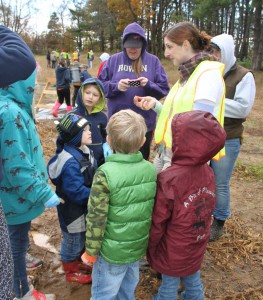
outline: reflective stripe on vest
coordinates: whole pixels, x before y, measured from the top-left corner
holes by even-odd
[[[197,84],[200,77],[205,71],[209,71],[214,69],[218,69],[222,75],[225,67],[222,63],[214,61],[202,61],[196,68],[184,86],[180,87],[179,81],[173,86],[166,98],[164,103],[159,117],[157,123],[155,133],[155,140],[156,144],[164,143],[167,149],[172,149],[172,142],[171,123],[172,119],[175,114],[193,110],[194,101],[196,90]],[[223,128],[224,125],[225,96],[225,84],[224,86],[224,91],[220,103],[216,117]],[[218,160],[225,155],[225,150],[224,148],[212,159]]]

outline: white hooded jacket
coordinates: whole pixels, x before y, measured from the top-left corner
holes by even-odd
[[[252,107],[254,102],[256,89],[254,77],[252,73],[248,72],[238,84],[236,87],[236,91],[233,99],[225,98],[225,117],[234,118],[246,118],[248,115]],[[221,54],[221,62],[225,64],[224,76],[236,62],[236,58],[234,54],[235,47],[233,37],[227,34],[222,34],[212,38],[211,42],[215,44],[220,48]]]

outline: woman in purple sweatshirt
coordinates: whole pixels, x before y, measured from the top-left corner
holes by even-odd
[[[168,94],[170,88],[168,82],[167,75],[158,58],[146,51],[147,43],[144,29],[135,22],[128,25],[124,30],[122,43],[123,47],[123,51],[112,55],[108,60],[99,77],[104,86],[106,99],[108,99],[107,103],[108,111],[108,119],[115,113],[123,109],[131,109],[144,117],[147,127],[146,142],[140,150],[146,160],[149,158],[150,150],[150,146],[154,129],[156,124],[156,114],[153,110],[143,111],[135,106],[133,100],[135,96],[143,96],[150,95],[159,100]]]

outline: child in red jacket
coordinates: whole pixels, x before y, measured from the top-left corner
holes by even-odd
[[[158,174],[156,200],[154,209],[147,255],[151,267],[162,274],[162,283],[157,294],[153,298],[157,300],[166,299],[177,299],[178,287],[181,278],[184,290],[181,295],[182,299],[204,299],[204,293],[200,275],[200,270],[210,233],[211,218],[215,205],[216,198],[215,193],[216,189],[213,171],[207,163],[224,147],[226,134],[224,130],[215,118],[208,112],[197,110],[174,115],[172,122],[172,165]]]

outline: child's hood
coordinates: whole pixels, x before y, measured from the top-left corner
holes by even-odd
[[[92,111],[92,113],[96,113],[102,111],[104,108],[106,104],[106,100],[105,96],[104,89],[102,82],[99,79],[95,78],[87,78],[82,84],[77,96],[76,102],[78,106],[78,110],[81,115],[85,115],[87,111],[84,104],[83,99],[83,92],[86,85],[91,84],[96,84],[99,88],[101,93],[101,97],[97,104],[94,107]]]
[[[0,96],[1,102],[3,101],[14,102],[18,104],[20,108],[25,110],[30,115],[32,115],[32,105],[34,93],[36,70],[34,70],[32,74],[25,80],[21,80],[13,83],[11,84],[7,87],[0,89]]]
[[[225,131],[213,115],[208,112],[196,110],[178,114],[176,114],[173,118],[171,126],[172,130],[172,163],[180,165],[201,165],[206,163],[210,160],[224,147],[226,136]]]

